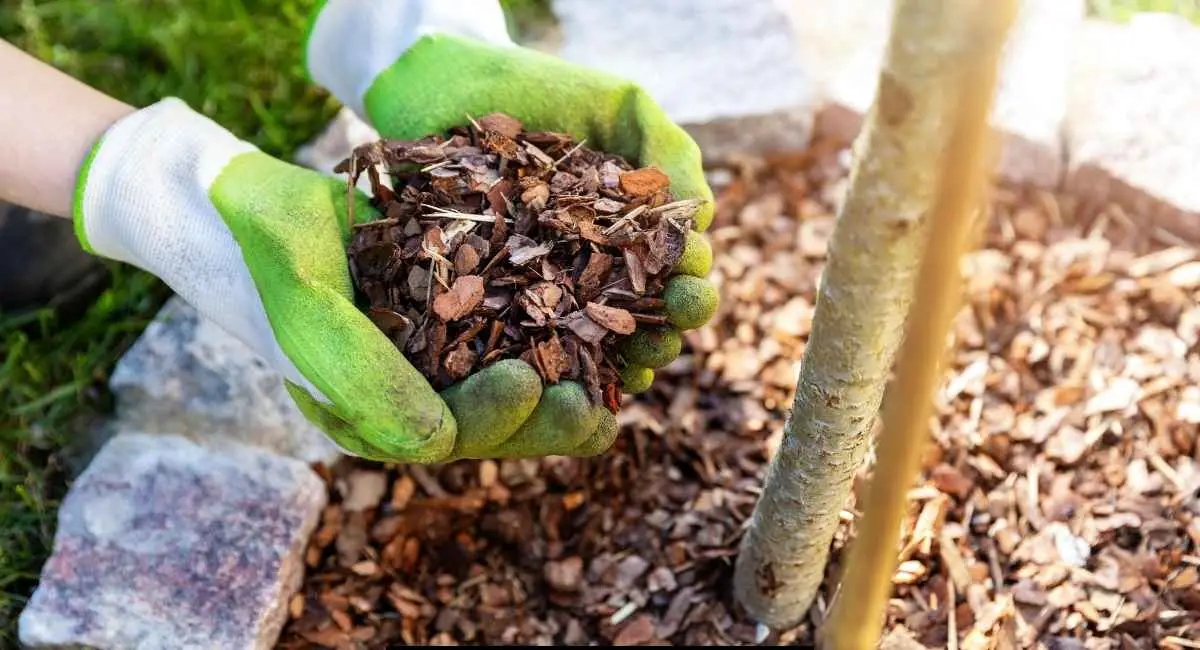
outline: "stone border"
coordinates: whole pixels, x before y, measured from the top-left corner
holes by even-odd
[[[171,634],[174,621],[149,605],[123,617],[87,608],[116,588],[103,568],[140,566],[146,552],[195,548],[239,558],[285,558],[276,570],[260,574],[258,582],[237,582],[246,575],[217,573],[209,580],[174,584],[215,594],[233,583],[252,597],[242,630],[230,629],[228,619],[192,620],[189,634],[229,640],[229,647],[271,648],[279,632],[278,617],[304,569],[293,550],[303,548],[324,498],[324,486],[304,462],[334,462],[341,455],[302,419],[275,377],[254,354],[175,298],[120,363],[111,383],[120,407],[111,428],[120,433],[108,442],[72,489],[60,513],[54,552],[19,627],[22,642],[38,648],[87,643],[102,650],[117,649],[129,634]],[[1089,200],[1122,206],[1132,227],[1158,229],[1158,238],[1180,246],[1200,244],[1200,132],[1187,118],[1200,101],[1200,28],[1171,15],[1140,15],[1124,26],[1083,18],[1083,0],[1026,0],[1007,55],[994,121],[1004,140],[998,171],[1002,181],[1051,189],[1066,188]],[[561,27],[553,42],[534,46],[640,82],[699,141],[707,159],[717,161],[804,146],[814,134],[853,140],[871,100],[891,2],[874,0],[712,0],[644,0],[628,12],[604,11],[590,0],[554,0]],[[121,528],[119,513],[152,512],[163,529],[195,530],[194,495],[174,484],[182,477],[209,490],[220,517],[248,509],[237,490],[221,490],[222,483],[258,485],[267,502],[256,504],[258,515],[237,517],[239,536],[222,539],[209,533],[157,536],[157,546]],[[328,173],[354,146],[378,135],[345,110],[296,158],[299,163]],[[149,572],[137,576],[143,591],[152,593],[168,575]],[[106,561],[78,572],[80,558],[101,557]],[[224,549],[203,546],[218,538]],[[182,641],[175,648],[203,647]]]

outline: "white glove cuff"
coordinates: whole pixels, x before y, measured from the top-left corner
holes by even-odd
[[[513,45],[499,0],[328,0],[315,18],[306,48],[306,65],[313,80],[369,123],[363,104],[364,96],[379,74],[388,68],[420,37],[432,33],[446,33],[500,45]]]
[[[176,98],[167,98],[123,118],[107,130],[86,169],[75,219],[79,230],[94,253],[136,266],[155,275],[206,318],[216,323],[260,355],[268,364],[321,400],[321,393],[303,377],[278,346],[240,248],[208,195],[217,177],[235,156],[258,150]]]
[[[100,255],[139,266],[157,274],[181,265],[168,263],[166,268],[156,268],[165,260],[163,248],[178,240],[180,231],[205,230],[205,238],[215,238],[237,248],[207,195],[216,177],[234,156],[256,149],[175,98],[168,98],[126,116],[108,129],[88,166],[80,206],[83,232],[90,247]]]

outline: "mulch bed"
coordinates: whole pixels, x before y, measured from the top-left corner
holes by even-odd
[[[712,278],[721,289],[721,309],[709,326],[687,334],[683,356],[660,373],[650,393],[626,400],[619,414],[623,434],[608,454],[588,460],[464,461],[436,467],[401,467],[353,461],[327,471],[331,500],[307,551],[308,572],[278,648],[382,648],[405,644],[754,644],[756,629],[732,603],[730,581],[742,527],[753,508],[765,465],[778,444],[803,352],[836,201],[845,189],[846,153],[823,143],[802,154],[711,173],[720,204],[711,235],[717,255]],[[967,260],[969,300],[955,326],[956,353],[938,402],[923,478],[912,488],[886,633],[889,648],[1194,648],[1200,635],[1200,449],[1200,259],[1195,248],[1116,210],[1038,192],[1006,190],[997,194],[984,246]],[[809,644],[833,594],[831,578],[803,626],[771,634],[767,643]],[[851,502],[844,511],[828,575],[835,576],[857,514]]]

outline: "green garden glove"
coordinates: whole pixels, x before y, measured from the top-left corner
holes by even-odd
[[[701,199],[704,203],[696,218],[696,227],[665,296],[670,327],[640,328],[621,350],[627,365],[622,376],[626,393],[644,392],[653,383],[653,370],[671,363],[681,352],[680,330],[699,328],[711,318],[717,306],[716,288],[704,278],[711,269],[712,252],[704,232],[712,220],[713,196],[702,171],[700,148],[642,89],[630,82],[513,44],[507,33],[501,8],[494,0],[328,0],[314,15],[305,61],[312,77],[372,125],[384,138],[415,139],[463,124],[469,117],[501,111],[522,121],[528,129],[566,132],[596,149],[618,154],[641,166],[655,165],[668,174],[675,199]],[[462,429],[482,420],[473,410],[491,409],[485,402],[449,399]],[[555,398],[561,390],[583,395],[581,386],[564,382],[569,387],[547,392],[533,416],[538,417],[550,398],[557,412],[571,412]],[[606,430],[610,425],[604,407],[592,407],[593,416],[573,412],[575,420],[599,419]],[[518,394],[523,386],[488,386],[496,394]],[[548,439],[567,435],[566,427],[546,433]],[[480,387],[493,378],[474,378]],[[601,444],[586,440],[584,445],[599,448]],[[523,442],[518,435],[506,445]],[[576,402],[581,409],[588,405],[582,399]]]

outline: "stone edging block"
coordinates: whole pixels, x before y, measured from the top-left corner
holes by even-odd
[[[202,649],[267,650],[274,646],[287,616],[286,601],[302,583],[304,550],[327,499],[324,482],[305,464],[254,447],[230,445],[216,450],[174,435],[122,433],[108,442],[74,484],[59,510],[53,553],[43,568],[40,583],[18,621],[20,641],[30,648],[90,647],[99,650],[198,650]]]
[[[256,445],[308,463],[319,462],[331,464],[343,455],[337,446],[305,418],[288,395],[281,376],[248,347],[199,314],[178,296],[172,297],[117,365],[109,382],[117,404],[117,429],[180,434],[207,444],[222,445],[232,442]]]

